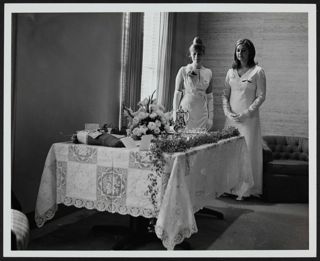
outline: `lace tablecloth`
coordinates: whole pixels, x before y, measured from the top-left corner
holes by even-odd
[[[157,236],[161,239],[164,246],[170,250],[197,231],[194,213],[206,206],[208,199],[219,196],[225,192],[236,194],[241,197],[254,184],[247,156],[247,148],[243,137],[236,137],[213,144],[202,145],[186,152],[165,155],[166,165],[161,175],[157,175],[148,152],[135,149],[115,148],[67,143],[56,143],[52,145],[48,153],[40,183],[35,212],[35,220],[38,227],[43,226],[46,221],[53,218],[59,203],[114,213],[127,214],[134,216],[153,217],[157,218],[155,229]]]

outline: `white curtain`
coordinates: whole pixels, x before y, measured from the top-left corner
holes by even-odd
[[[171,60],[172,41],[173,29],[173,23],[174,13],[160,13],[160,37],[158,57],[157,83],[157,99],[158,103],[162,104],[166,108],[170,108],[172,101],[170,100],[170,96],[169,92],[170,88],[169,84],[170,84]]]

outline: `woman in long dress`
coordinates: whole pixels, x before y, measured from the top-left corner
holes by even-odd
[[[176,111],[180,108],[188,112],[189,116],[186,125],[186,129],[204,128],[208,130],[212,127],[213,119],[213,107],[212,80],[212,71],[202,65],[202,58],[205,52],[205,47],[199,37],[195,37],[192,44],[189,49],[191,60],[192,58],[192,63],[181,67],[178,72],[176,78],[175,89],[173,103],[173,118],[176,119]]]
[[[222,97],[223,101],[223,107],[226,118],[226,126],[233,126],[239,129],[240,134],[244,136],[248,149],[252,170],[254,185],[250,190],[250,194],[258,196],[262,194],[262,166],[263,162],[262,157],[262,141],[259,114],[259,108],[264,101],[266,96],[266,78],[265,73],[262,67],[258,66],[254,60],[255,54],[255,48],[252,42],[247,39],[241,39],[236,42],[234,54],[234,62],[232,68],[228,70],[225,81],[225,86]]]

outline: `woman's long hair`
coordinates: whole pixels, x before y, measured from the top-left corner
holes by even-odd
[[[250,68],[256,65],[258,63],[254,61],[255,55],[255,48],[253,43],[248,39],[240,39],[236,42],[234,52],[234,61],[232,65],[233,70],[234,69],[238,69],[241,67],[241,63],[240,62],[237,58],[236,54],[236,50],[239,45],[243,45],[248,49],[249,53],[248,58],[248,62],[247,64]]]

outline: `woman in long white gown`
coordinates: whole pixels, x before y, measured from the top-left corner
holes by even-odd
[[[266,96],[266,79],[264,69],[257,65],[254,60],[255,54],[255,49],[253,43],[247,39],[241,39],[236,42],[234,54],[234,62],[232,68],[228,70],[225,81],[225,86],[222,97],[223,101],[223,107],[226,118],[226,122],[225,126],[233,126],[239,129],[240,134],[244,136],[248,149],[252,170],[254,185],[250,190],[250,194],[258,196],[262,194],[262,166],[263,162],[262,157],[262,142],[259,113],[259,108],[264,101]]]
[[[175,121],[176,111],[180,108],[188,112],[189,116],[186,125],[186,129],[203,128],[208,130],[212,127],[213,119],[213,107],[212,80],[212,71],[202,65],[202,58],[205,52],[205,48],[200,38],[199,37],[195,37],[192,44],[189,49],[191,60],[192,58],[192,63],[181,67],[178,72],[176,78],[175,89],[173,103],[173,117]]]

